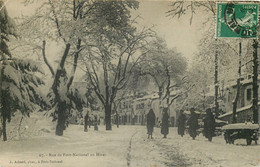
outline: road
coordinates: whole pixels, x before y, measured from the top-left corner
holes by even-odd
[[[260,165],[259,160],[259,145],[248,147],[244,144],[230,145],[226,145],[222,137],[213,138],[213,142],[208,142],[203,136],[199,136],[196,140],[192,140],[187,134],[182,138],[176,134],[177,128],[171,128],[167,138],[163,139],[159,128],[154,128],[154,139],[147,139],[146,126],[120,126],[120,128],[113,126],[113,131],[106,131],[104,126],[100,126],[98,131],[94,131],[92,126],[87,133],[83,131],[83,126],[79,125],[70,125],[65,132],[63,136],[55,136],[54,129],[49,133],[44,133],[44,135],[20,140],[4,142],[0,141],[0,165],[3,167],[72,167],[70,166],[84,167],[88,166],[93,167],[156,167],[209,166],[215,167],[228,166],[256,166]],[[243,154],[237,154],[238,152]]]

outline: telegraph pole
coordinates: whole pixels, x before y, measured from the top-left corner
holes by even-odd
[[[235,98],[233,102],[233,110],[232,119],[232,123],[237,123],[236,113],[237,109],[237,105],[240,93],[240,89],[241,73],[241,57],[242,47],[241,40],[240,38],[239,45],[239,64],[238,73],[237,86],[237,90]]]
[[[253,103],[252,107],[253,113],[253,119],[254,123],[258,124],[258,82],[257,84],[258,76],[258,59],[257,55],[258,43],[257,39],[254,39],[253,42]]]
[[[218,53],[217,49],[218,51],[217,44],[217,39],[215,39],[216,46],[215,50],[216,48],[215,53],[215,76],[214,74],[215,80],[214,82],[215,86],[215,114],[217,118],[219,114],[219,110],[218,97],[218,90],[219,86],[218,81]]]

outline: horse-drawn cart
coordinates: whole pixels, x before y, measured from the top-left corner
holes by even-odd
[[[250,145],[253,139],[255,142],[255,144],[257,144],[259,128],[259,126],[258,124],[246,123],[237,123],[235,124],[229,124],[222,127],[222,129],[224,132],[224,137],[226,141],[226,143],[233,144],[236,139],[246,139],[247,143],[247,145]]]

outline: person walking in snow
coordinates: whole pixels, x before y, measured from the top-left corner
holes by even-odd
[[[212,141],[212,137],[214,136],[215,128],[215,120],[210,108],[209,107],[206,111],[206,115],[204,119],[203,118],[204,126],[204,136],[210,141]]]
[[[187,124],[189,127],[189,133],[193,140],[195,140],[196,135],[197,137],[197,133],[196,131],[198,128],[198,120],[197,116],[195,112],[195,109],[193,108],[190,109],[191,115],[188,120],[187,123]]]
[[[86,113],[84,120],[85,118],[84,123],[84,131],[87,132],[88,131],[89,117],[89,112],[87,112],[87,115]]]
[[[155,124],[155,115],[153,109],[150,109],[148,114],[147,115],[147,128],[148,140],[150,136],[152,140],[153,136],[152,138],[153,129]]]
[[[97,131],[98,131],[98,120],[96,114],[94,117],[94,130]]]
[[[161,128],[161,134],[165,135],[164,136],[163,138],[167,138],[166,137],[169,132],[169,124],[168,120],[169,122],[168,108],[164,108],[163,110],[163,114]]]
[[[184,115],[184,111],[182,110],[180,110],[180,116],[179,116],[177,121],[178,125],[178,134],[182,136],[180,137],[183,137],[185,129],[186,116]]]

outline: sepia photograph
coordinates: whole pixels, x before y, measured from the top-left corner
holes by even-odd
[[[260,115],[260,82],[259,9],[260,0],[224,0],[220,1],[214,0],[0,0],[0,141],[0,167],[177,167],[260,167],[259,123]]]

